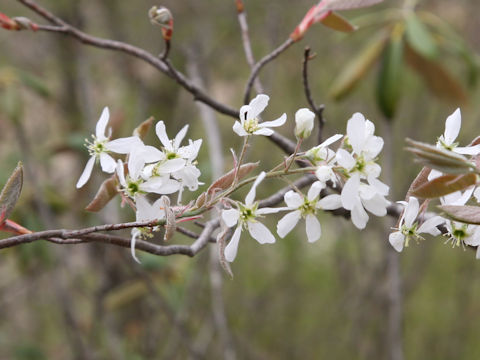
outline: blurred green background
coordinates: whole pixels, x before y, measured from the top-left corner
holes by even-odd
[[[39,242],[0,251],[0,359],[369,359],[394,358],[389,328],[392,302],[387,223],[372,217],[366,229],[358,232],[347,220],[322,213],[322,239],[308,245],[302,226],[274,245],[261,246],[244,233],[233,268],[234,280],[218,268],[217,251],[213,245],[192,259],[180,256],[162,258],[143,254],[141,267],[133,261],[128,250],[100,244],[62,246]],[[151,115],[166,122],[168,134],[173,135],[185,124],[190,124],[188,138],[205,138],[199,158],[202,179],[207,185],[212,179],[207,143],[209,136],[192,96],[147,64],[124,54],[88,47],[62,35],[40,32],[0,32],[0,184],[4,183],[19,160],[25,162],[25,187],[12,219],[33,230],[82,227],[134,219],[134,214],[116,199],[98,215],[83,211],[104,177],[98,170],[84,189],[74,189],[88,156],[82,141],[91,134],[103,106],[110,106],[114,136],[128,136],[134,127]],[[433,40],[436,50],[422,54],[449,73],[450,81],[434,85],[405,63],[393,68],[390,80],[384,78],[386,60],[378,60],[349,95],[338,101],[328,96],[339,73],[379,34],[389,34],[406,4],[402,1],[387,0],[383,5],[343,14],[362,27],[356,33],[345,35],[316,24],[305,37],[263,70],[259,76],[271,100],[264,117],[272,120],[285,111],[290,120],[279,132],[292,138],[294,111],[307,105],[303,91],[301,75],[304,46],[309,46],[318,56],[309,63],[310,82],[316,103],[325,103],[325,136],[344,132],[347,119],[358,110],[377,125],[378,135],[388,130],[384,111],[378,106],[378,89],[392,91],[395,110],[391,121],[393,138],[391,164],[394,190],[390,200],[400,200],[420,168],[403,149],[405,136],[432,143],[443,131],[446,117],[462,105],[463,125],[459,140],[465,144],[479,134],[479,90],[475,87],[480,7],[479,1],[420,1],[416,10],[422,20],[434,17],[457,35],[448,38],[428,22],[429,37],[412,44],[421,52]],[[473,252],[449,247],[441,237],[408,247],[400,257],[402,333],[393,340],[402,347],[405,359],[474,359],[479,357],[480,286],[474,282],[480,270]],[[249,71],[243,51],[234,1],[164,1],[176,19],[170,60],[186,74],[197,71],[212,97],[239,109]],[[88,33],[135,44],[155,54],[162,51],[161,31],[149,23],[146,11],[157,2],[101,0],[41,0],[41,4]],[[254,54],[257,60],[284,41],[313,3],[305,0],[245,1]],[[260,160],[264,169],[279,163],[283,155],[267,138],[255,139],[247,160]],[[216,114],[222,137],[226,169],[232,166],[229,148],[240,149],[241,141],[232,131],[233,119]],[[15,1],[2,1],[0,12],[45,23]],[[265,197],[282,185],[271,181],[260,186],[258,198]],[[178,244],[192,242],[178,233],[172,241]],[[456,87],[460,86],[467,100],[462,102]],[[155,145],[157,140],[152,134],[147,141]],[[184,200],[194,199],[196,195],[187,193]],[[306,145],[315,145],[313,135]]]

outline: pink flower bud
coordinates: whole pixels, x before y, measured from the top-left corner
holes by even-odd
[[[165,41],[171,40],[173,33],[173,16],[171,12],[167,8],[162,6],[158,7],[157,6],[153,6],[148,13],[150,20],[152,24],[160,26],[162,30],[162,34]]]

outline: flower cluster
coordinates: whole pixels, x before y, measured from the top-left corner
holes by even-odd
[[[105,107],[96,126],[96,133],[92,137],[93,141],[87,141],[86,146],[91,156],[77,184],[77,188],[84,186],[90,177],[95,163],[99,161],[103,171],[107,173],[116,173],[119,185],[119,191],[136,206],[136,221],[143,221],[157,220],[165,218],[165,198],[160,203],[160,198],[151,206],[146,197],[150,193],[162,195],[177,193],[179,203],[185,187],[192,191],[198,189],[200,172],[196,165],[196,159],[203,140],[189,141],[188,145],[182,146],[181,144],[188,130],[188,125],[181,129],[174,139],[169,139],[164,122],[160,121],[155,125],[156,134],[161,144],[160,148],[144,144],[140,137],[134,136],[110,140],[111,130],[107,131],[107,126],[109,119],[109,110]],[[149,235],[147,230],[134,228],[132,232],[132,255],[137,260],[134,254],[135,240],[140,237]],[[126,164],[120,159],[116,160],[112,157],[112,153],[127,156]]]

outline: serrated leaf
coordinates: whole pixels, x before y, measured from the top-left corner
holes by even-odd
[[[403,28],[397,25],[392,32],[390,39],[383,53],[381,69],[380,70],[376,95],[377,95],[377,102],[382,112],[388,120],[394,117],[399,100],[400,100],[401,90],[404,51],[403,32]]]
[[[236,169],[233,169],[221,177],[211,184],[207,191],[208,194],[211,194],[219,190],[226,190],[231,186],[233,182],[235,177],[235,173]],[[240,180],[256,168],[259,166],[259,162],[254,163],[249,163],[241,165],[237,175],[237,179]]]
[[[335,79],[331,88],[329,96],[333,97],[335,100],[339,100],[350,93],[364,76],[365,76],[377,60],[385,46],[386,38],[383,34],[379,37],[376,37],[349,62],[342,71]]]
[[[353,32],[357,30],[357,27],[351,23],[346,19],[339,14],[335,13],[336,12],[331,12],[330,14],[321,20],[321,23],[325,26],[337,31],[349,33],[349,32]]]
[[[467,96],[461,84],[438,62],[425,58],[409,46],[406,46],[406,59],[409,66],[413,68],[424,81],[432,93],[432,94],[441,99],[448,100],[456,104],[463,104],[467,102]]]
[[[19,198],[22,189],[23,183],[23,166],[20,161],[17,166],[7,181],[0,194],[0,223],[7,219],[13,210]]]
[[[116,177],[113,176],[108,179],[104,181],[101,185],[94,198],[87,206],[84,210],[91,212],[97,212],[104,208],[118,193],[117,185],[118,185]]]
[[[435,58],[438,54],[438,49],[436,44],[427,27],[423,23],[416,15],[415,13],[411,13],[406,20],[406,37],[408,44],[420,54],[427,58],[431,59]]]
[[[480,225],[480,207],[476,206],[471,206],[465,205],[463,206],[449,205],[438,206],[445,214],[449,219],[456,221],[469,224]]]
[[[471,186],[476,184],[478,180],[478,175],[471,173],[470,174],[460,175],[454,175],[450,174],[441,176],[436,178],[421,185],[412,190],[411,195],[421,198],[426,198],[428,199],[441,197],[454,192],[463,190]]]
[[[143,140],[148,133],[152,125],[153,125],[154,117],[151,117],[146,120],[142,122],[139,126],[134,129],[133,136],[137,136],[141,139]]]

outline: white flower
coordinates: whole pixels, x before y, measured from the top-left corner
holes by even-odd
[[[275,120],[260,123],[259,116],[261,114],[268,104],[269,98],[267,95],[261,94],[255,97],[248,105],[243,105],[240,109],[240,122],[236,121],[233,127],[234,132],[240,136],[257,135],[261,135],[270,136],[275,132],[268,127],[277,127],[283,125],[287,118],[285,113],[279,118]]]
[[[236,256],[241,233],[243,228],[247,228],[251,236],[261,244],[270,243],[275,243],[275,238],[267,227],[258,221],[258,218],[265,214],[275,213],[285,209],[281,208],[264,208],[258,209],[258,202],[254,202],[256,192],[256,188],[266,175],[263,171],[257,178],[245,199],[245,203],[244,204],[237,202],[237,209],[232,209],[222,210],[222,218],[226,225],[226,226],[231,227],[237,225],[236,229],[229,243],[225,248],[224,254],[227,261],[232,262]]]
[[[163,199],[161,198],[156,201],[152,204],[150,204],[144,195],[138,195],[138,193],[135,197],[136,211],[136,221],[139,222],[159,220],[165,218],[165,212],[163,208]],[[138,259],[135,254],[135,244],[137,239],[141,237],[146,237],[151,236],[151,231],[158,231],[159,227],[155,227],[150,230],[146,228],[133,228],[131,232],[132,237],[131,240],[131,253],[133,258],[139,263],[141,262]]]
[[[369,180],[369,184],[360,183],[360,178],[358,174],[354,173],[347,181],[342,189],[341,198],[342,206],[351,212],[351,217],[353,224],[360,229],[364,229],[368,221],[369,217],[365,209],[377,216],[385,216],[387,206],[391,203],[384,198],[388,193],[388,187],[377,179],[371,178]]]
[[[341,134],[337,134],[330,137],[323,142],[319,145],[314,147],[306,152],[307,157],[314,165],[318,165],[328,163],[326,164],[333,162],[335,159],[335,152],[327,147],[342,138],[344,136]]]
[[[411,239],[419,240],[423,240],[423,237],[419,234],[426,233],[436,236],[440,234],[440,230],[438,230],[437,226],[443,223],[444,219],[439,216],[435,216],[427,220],[420,226],[415,220],[417,218],[419,210],[419,201],[414,197],[410,197],[408,203],[402,202],[398,202],[406,206],[399,223],[399,227],[398,231],[394,232],[389,235],[389,242],[397,252],[401,252],[403,248],[408,246]]]
[[[458,136],[461,126],[461,112],[459,108],[446,119],[445,126],[445,130],[443,135],[439,137],[437,143],[437,147],[446,149],[460,154],[471,155],[476,155],[480,154],[480,143],[479,145],[464,147],[458,147],[458,143],[454,142]]]
[[[341,204],[340,196],[335,194],[333,195],[329,195],[320,200],[318,199],[321,190],[325,187],[324,183],[317,181],[311,187],[308,192],[307,197],[303,196],[292,190],[285,194],[284,199],[288,210],[293,210],[284,216],[277,224],[277,232],[280,237],[283,238],[290,232],[291,232],[301,218],[304,218],[306,222],[306,231],[308,242],[316,242],[321,236],[321,226],[316,216],[317,209],[332,210],[340,208]]]
[[[372,160],[379,154],[383,147],[384,143],[382,137],[374,136],[375,126],[370,120],[366,120],[364,116],[360,113],[356,113],[347,121],[347,139],[353,150],[353,153],[360,157],[364,157],[364,161]]]
[[[118,139],[110,141],[106,133],[106,128],[109,118],[109,111],[108,107],[105,107],[96,125],[96,134],[91,136],[93,138],[92,142],[87,141],[86,145],[91,156],[86,165],[84,170],[75,186],[80,189],[90,178],[95,161],[99,159],[102,170],[107,173],[114,173],[116,166],[116,161],[107,153],[112,152],[120,154],[127,154],[131,152],[134,147],[143,146],[143,142],[136,136]]]
[[[315,113],[314,113],[307,108],[301,108],[296,112],[295,117],[296,126],[295,129],[295,136],[299,139],[304,139],[310,136],[314,126]]]

